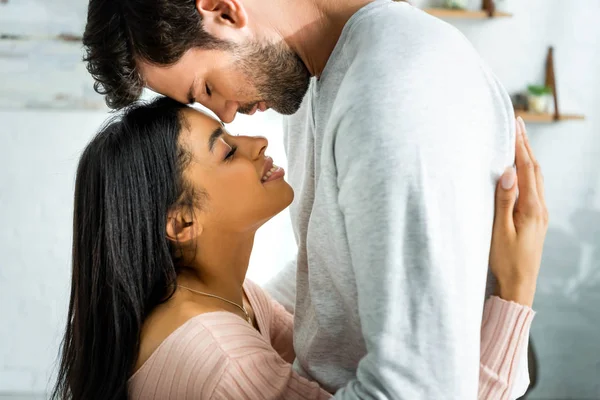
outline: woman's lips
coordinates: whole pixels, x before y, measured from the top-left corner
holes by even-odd
[[[285,173],[284,169],[278,166],[274,165],[273,165],[272,169],[267,172],[265,176],[263,176],[262,181],[264,183],[270,182],[284,177]]]
[[[264,164],[262,172],[261,177],[264,177],[267,172],[273,167],[273,160],[270,156],[266,156],[265,159],[265,164]]]
[[[267,157],[263,168],[261,181],[264,183],[272,181],[278,179],[282,178],[285,174],[284,169],[278,166],[274,165],[271,157]]]

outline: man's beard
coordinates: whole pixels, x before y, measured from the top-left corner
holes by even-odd
[[[288,115],[294,114],[300,107],[303,99],[308,89],[310,80],[310,73],[298,55],[284,44],[272,45],[261,45],[257,43],[251,43],[250,45],[240,46],[235,49],[240,71],[244,74],[245,78],[256,91],[253,96],[258,96],[256,102],[241,105],[237,111],[241,113],[249,113],[259,101],[264,101],[271,108],[281,114]],[[247,89],[241,88],[242,92]]]

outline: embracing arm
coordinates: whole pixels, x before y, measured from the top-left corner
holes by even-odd
[[[471,265],[472,270],[461,270],[459,265],[452,266],[452,261],[462,259],[452,250],[443,263],[438,259],[440,269],[436,268],[427,252],[422,249],[411,258],[397,256],[402,262],[393,263],[395,269],[365,268],[367,262],[360,267],[362,271],[355,270],[359,295],[359,304],[368,353],[360,362],[357,378],[335,395],[340,398],[392,398],[396,399],[431,398],[443,398],[443,393],[468,393],[459,386],[466,376],[478,381],[478,399],[509,399],[519,365],[519,357],[525,350],[534,313],[529,307],[492,297],[485,304],[480,338],[468,328],[479,329],[479,318],[475,315],[468,316],[468,308],[477,309],[476,304],[481,301],[481,293],[473,291],[468,295],[459,292],[462,285],[469,285],[469,273],[477,274],[476,269],[488,264]],[[372,240],[377,230],[382,229],[389,235],[394,236],[383,223],[377,224],[373,231],[365,231],[367,221],[363,221],[361,233]],[[435,233],[425,234],[423,241],[434,255]],[[410,243],[412,249],[420,245],[414,232],[409,231],[410,238],[403,241]],[[475,358],[471,366],[464,359],[477,354],[477,343],[481,346],[479,365]],[[355,254],[361,260],[370,252],[363,248]],[[374,240],[375,248],[382,246],[377,241],[385,241],[384,236]],[[373,255],[372,265],[381,265],[374,259],[380,255]],[[469,256],[462,256],[463,263],[469,263]],[[453,244],[455,239],[449,235],[447,239]],[[394,248],[394,239],[387,241]],[[371,292],[360,293],[370,287]],[[364,212],[364,206],[355,210]],[[477,239],[473,238],[470,243],[475,244]],[[430,219],[434,225],[441,226]]]
[[[287,312],[294,314],[295,301],[296,295],[296,261],[292,260],[286,264],[286,266],[274,277],[265,284],[264,288],[269,294],[272,297],[280,304],[284,307]]]
[[[269,400],[283,399],[290,400],[321,400],[330,399],[332,395],[319,387],[316,382],[312,382],[297,374],[289,363],[284,360],[272,349],[267,348],[257,340],[254,344],[257,348],[251,354],[246,347],[244,355],[229,357],[223,373],[211,398],[230,398],[244,400],[264,399]]]
[[[480,329],[492,227],[495,181],[505,167],[511,163],[513,122],[512,115],[500,102],[479,101],[487,93],[462,75],[463,82],[449,82],[434,90],[422,85],[418,97],[415,88],[398,85],[394,102],[381,102],[378,94],[368,87],[358,91],[363,95],[361,101],[354,101],[334,115],[336,136],[334,152],[337,170],[339,207],[344,217],[346,233],[358,296],[358,310],[367,353],[359,362],[356,377],[335,394],[340,399],[388,399],[475,398],[478,389]],[[350,97],[350,93],[340,92],[339,96]]]
[[[353,121],[354,129],[362,125],[364,132],[349,136],[350,123],[339,127],[345,134],[337,143],[336,156],[339,172],[339,203],[345,218],[346,229],[358,294],[358,303],[361,326],[368,353],[359,363],[356,378],[335,394],[341,399],[396,399],[473,398],[477,390],[479,358],[476,343],[480,342],[480,329],[491,227],[492,212],[484,207],[493,203],[493,185],[488,175],[477,172],[476,165],[444,152],[442,144],[425,145],[417,136],[431,134],[427,127],[416,129],[409,136],[391,132],[393,126],[379,126],[381,121],[371,121],[371,127]]]
[[[454,179],[455,186],[438,191],[444,184],[429,186],[418,168],[417,181],[422,184],[407,187],[383,173],[376,161],[363,165],[364,158],[357,155],[346,164],[353,175],[353,183],[363,187],[377,181],[377,175],[388,178],[380,191],[364,190],[360,193],[378,192],[378,197],[360,197],[344,191],[344,183],[340,185],[340,200],[347,222],[355,219],[361,222],[347,228],[349,241],[355,266],[361,316],[368,353],[360,362],[357,377],[335,395],[340,398],[430,398],[459,393],[459,383],[464,380],[472,366],[461,361],[473,347],[473,339],[467,341],[463,335],[470,335],[476,316],[465,317],[465,311],[474,309],[478,299],[476,291],[466,295],[459,290],[468,291],[473,283],[465,283],[469,274],[477,274],[477,265],[468,254],[486,246],[460,228],[461,218],[448,225],[453,213],[468,222],[469,212],[475,212],[476,205],[455,204],[444,212],[444,205],[458,196],[451,190],[461,186],[460,179]],[[547,213],[543,193],[543,180],[537,163],[523,135],[518,134],[516,142],[517,166],[520,196],[517,202],[514,170],[504,176],[513,176],[513,187],[504,189],[498,184],[490,261],[492,270],[498,279],[500,297],[491,297],[485,305],[481,327],[478,393],[478,399],[514,399],[513,389],[516,377],[523,368],[518,357],[526,352],[529,330],[534,314],[531,308],[547,224]],[[375,149],[379,155],[386,153],[383,145],[368,140],[362,151]],[[432,200],[415,188],[434,194],[445,200],[430,204]],[[429,150],[415,147],[411,153],[421,157]],[[412,155],[403,153],[402,161],[417,162]],[[455,366],[453,370],[439,370],[439,363]],[[462,334],[455,336],[460,327],[451,325],[453,317],[456,325],[464,324]],[[462,259],[468,267],[465,271],[455,262]],[[439,260],[436,245],[443,249],[444,258]],[[367,170],[371,179],[357,180]],[[387,218],[376,217],[381,210],[387,210]],[[366,247],[358,240],[360,236],[369,239]],[[352,251],[352,236],[358,238],[354,245],[359,251]],[[386,261],[386,250],[396,257]],[[405,208],[389,212],[398,203]],[[403,176],[402,182],[415,182],[409,177]],[[402,248],[402,243],[410,243],[412,248]],[[470,398],[465,390],[459,398]],[[387,199],[390,185],[394,194]],[[476,175],[470,175],[471,182],[476,181]],[[382,271],[379,265],[390,266]],[[386,140],[387,147],[394,140]],[[416,162],[421,167],[429,164]]]
[[[527,349],[530,324],[534,314],[530,308],[533,303],[548,223],[548,213],[545,198],[543,178],[540,167],[528,142],[525,125],[522,119],[518,118],[516,126],[515,156],[516,172],[513,167],[506,170],[497,185],[492,243],[490,254],[490,267],[497,280],[496,293],[505,300],[494,297],[487,301],[484,312],[481,337],[481,366],[479,392],[479,399],[511,399],[520,397],[525,393],[529,382],[528,375],[522,376],[527,370]]]
[[[528,307],[493,296],[486,301],[481,329],[480,366],[478,399],[483,400],[495,399],[500,400],[507,400],[513,398],[512,390],[518,370],[521,354],[526,353],[530,327],[535,313]]]
[[[265,301],[270,306],[270,338],[272,347],[275,349],[282,359],[289,363],[293,363],[295,359],[295,353],[293,343],[293,315],[288,312],[281,304],[268,295],[269,294],[259,288],[263,294]]]

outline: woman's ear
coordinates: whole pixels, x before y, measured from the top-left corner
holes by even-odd
[[[192,241],[202,234],[203,228],[200,220],[194,216],[194,212],[183,212],[180,210],[176,210],[168,213],[167,219],[166,234],[168,239],[174,242],[184,243]]]
[[[242,28],[246,26],[248,22],[248,15],[243,5],[240,0],[196,0],[196,8],[202,18],[203,26],[204,30],[218,38],[222,38],[218,33],[223,26],[227,26],[235,28]]]

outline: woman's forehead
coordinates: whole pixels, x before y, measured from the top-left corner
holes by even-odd
[[[223,131],[221,132],[227,133],[222,122],[202,111],[189,107],[183,111],[183,116],[185,120],[183,127],[184,133],[181,137],[187,144],[192,151],[198,155],[201,154],[209,154],[211,145],[211,137],[216,130],[219,129]]]
[[[183,111],[183,115],[186,121],[189,130],[195,133],[204,133],[208,136],[217,127],[223,127],[223,130],[226,131],[222,122],[205,112],[192,107],[188,107]]]

